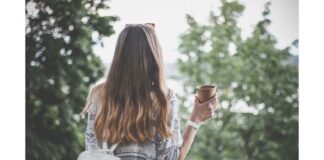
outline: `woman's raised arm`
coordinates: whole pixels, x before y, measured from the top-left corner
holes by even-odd
[[[197,124],[200,124],[206,120],[212,117],[217,106],[217,96],[216,96],[205,102],[201,103],[198,102],[198,99],[196,95],[195,99],[195,103],[194,107],[190,120],[191,121]],[[197,132],[197,129],[189,125],[188,125],[185,130],[183,136],[183,141],[182,145],[180,149],[180,153],[178,159],[179,160],[184,160],[191,147],[192,143]]]

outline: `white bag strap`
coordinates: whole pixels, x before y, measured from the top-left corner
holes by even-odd
[[[119,143],[113,144],[109,149],[107,142],[103,142],[103,150],[107,150],[112,153],[113,153],[114,150],[118,147]]]
[[[108,144],[106,141],[103,141],[103,150],[107,150],[111,153],[113,153],[114,150],[118,147],[119,143],[113,144],[109,149]],[[123,132],[121,137],[125,137],[124,136]]]

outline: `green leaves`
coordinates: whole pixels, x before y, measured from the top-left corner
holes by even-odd
[[[271,13],[269,7],[270,3],[266,3],[263,14],[264,18],[256,26],[252,34],[246,39],[241,38],[241,30],[237,25],[237,19],[243,12],[244,6],[235,1],[230,2],[222,0],[221,15],[210,14],[210,23],[206,25],[199,25],[192,16],[186,15],[189,29],[180,36],[181,42],[179,48],[184,60],[179,60],[178,65],[181,72],[185,78],[185,90],[187,94],[193,94],[196,85],[208,83],[215,83],[218,87],[221,101],[217,118],[212,120],[200,130],[188,157],[190,159],[298,159],[298,60],[298,56],[290,54],[290,47],[298,47],[298,40],[294,41],[292,46],[281,49],[276,48],[276,38],[268,32],[267,28],[272,21],[267,17]]]
[[[84,128],[84,123],[80,123],[80,119],[75,118],[81,111],[88,93],[89,85],[97,81],[104,73],[104,67],[99,57],[93,54],[92,46],[101,42],[92,38],[92,34],[96,32],[100,38],[114,34],[112,23],[119,19],[114,16],[99,16],[98,10],[108,8],[104,0],[99,1],[73,0],[43,0],[31,1],[27,0],[25,5],[34,4],[35,8],[27,8],[26,23],[26,91],[26,155],[27,159],[76,159],[78,154],[84,149],[84,140],[83,136]],[[38,14],[28,14],[33,12]]]

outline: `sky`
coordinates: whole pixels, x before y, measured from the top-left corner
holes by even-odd
[[[185,15],[189,14],[195,18],[195,20],[202,24],[207,24],[210,11],[214,11],[217,15],[219,12],[219,8],[221,4],[220,0],[135,0],[111,0],[107,3],[111,8],[100,12],[100,15],[114,15],[119,16],[120,20],[113,24],[116,33],[108,38],[104,38],[104,48],[97,44],[94,48],[95,54],[99,55],[104,62],[105,63],[110,63],[112,59],[118,35],[127,23],[142,23],[151,22],[156,24],[156,33],[162,47],[164,60],[165,63],[174,63],[180,56],[177,50],[180,43],[179,39],[179,35],[189,28],[185,19]],[[277,38],[278,41],[277,48],[283,48],[290,45],[295,39],[298,39],[298,0],[272,0],[270,19],[273,21],[268,30]],[[262,19],[262,12],[264,9],[264,3],[270,0],[239,0],[246,6],[244,13],[239,19],[238,24],[242,29],[242,37],[245,38],[252,33],[253,27],[258,21]],[[292,51],[294,54],[298,54],[298,50],[296,49]]]

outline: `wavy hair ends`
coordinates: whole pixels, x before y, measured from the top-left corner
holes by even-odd
[[[112,143],[117,143],[123,140],[134,142],[143,142],[147,140],[152,140],[157,132],[163,137],[167,138],[172,136],[172,132],[168,129],[170,106],[168,99],[168,89],[165,82],[162,57],[162,52],[157,38],[154,31],[150,28],[140,24],[126,26],[120,34],[118,38],[112,63],[106,80],[102,88],[102,93],[100,99],[101,104],[100,109],[96,118],[94,126],[96,138]]]

